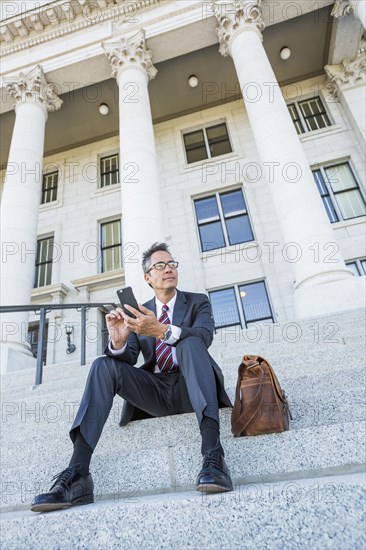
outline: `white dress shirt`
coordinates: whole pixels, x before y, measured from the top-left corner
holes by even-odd
[[[177,295],[177,292],[174,297],[166,304],[169,308],[167,312],[170,322],[172,331],[172,335],[166,342],[166,344],[171,345],[180,339],[181,333],[181,328],[171,324]],[[110,353],[115,356],[123,353],[127,346],[127,342],[121,349],[117,350],[112,349],[111,344],[111,340],[109,340],[108,348]],[[156,316],[158,320],[162,313],[162,307],[165,304],[156,298],[155,297],[156,305]],[[178,366],[175,347],[172,347],[172,355],[174,364]],[[160,373],[159,365],[155,365],[154,369],[154,373]]]

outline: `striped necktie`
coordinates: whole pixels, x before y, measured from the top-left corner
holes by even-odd
[[[156,341],[156,359],[158,367],[161,372],[167,372],[177,370],[173,362],[172,351],[171,346],[168,345],[163,341],[157,338]],[[162,312],[158,322],[163,323],[169,325],[170,321],[167,312],[169,308],[165,303],[162,308]]]

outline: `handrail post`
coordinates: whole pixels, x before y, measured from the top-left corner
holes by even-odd
[[[39,386],[42,382],[43,368],[43,356],[44,340],[44,336],[46,320],[46,308],[42,307],[40,309],[40,315],[39,328],[37,350],[37,362],[36,373],[35,386]]]
[[[85,366],[86,364],[86,306],[82,304],[81,309],[81,366]]]

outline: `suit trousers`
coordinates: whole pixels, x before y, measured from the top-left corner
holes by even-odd
[[[136,407],[155,417],[191,412],[195,412],[199,425],[202,420],[203,414],[214,419],[219,423],[219,418],[216,379],[209,355],[203,341],[197,337],[190,336],[178,342],[176,347],[179,371],[171,373],[160,373],[156,374],[142,368],[138,368],[110,356],[103,356],[96,358],[91,367],[80,406],[70,431],[70,437],[74,442],[77,428],[91,448],[95,449],[113,404],[113,398],[117,394]]]

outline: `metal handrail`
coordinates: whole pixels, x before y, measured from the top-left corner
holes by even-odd
[[[86,365],[86,314],[87,310],[96,308],[101,309],[108,314],[111,308],[117,308],[116,304],[111,302],[112,303],[94,303],[60,304],[45,304],[4,306],[0,306],[0,313],[33,312],[40,315],[39,328],[39,337],[37,345],[37,360],[35,386],[42,384],[43,368],[43,356],[44,334],[46,323],[46,314],[55,310],[75,309],[80,311],[81,315],[81,353],[80,362],[81,366]]]

